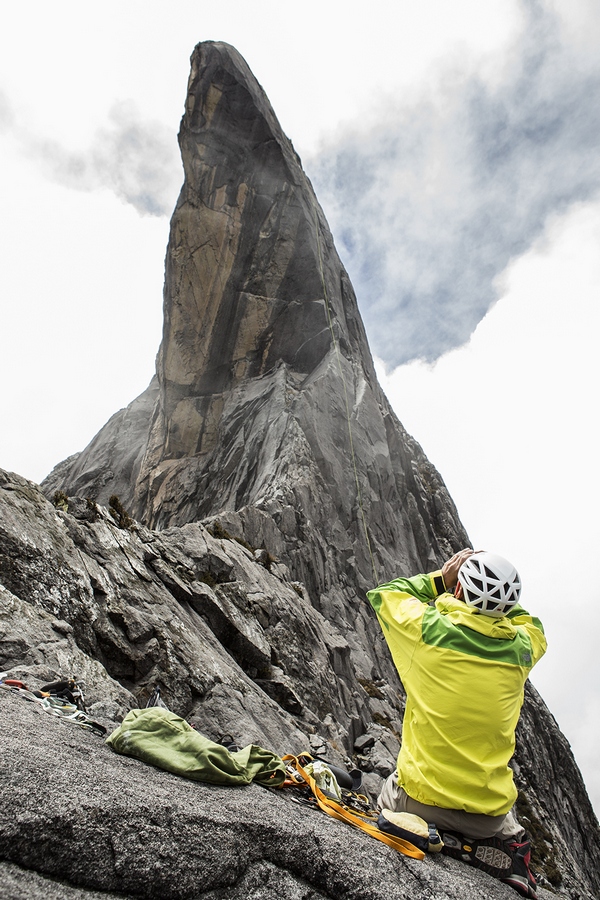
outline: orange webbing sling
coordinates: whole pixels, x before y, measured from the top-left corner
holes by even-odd
[[[287,755],[282,757],[284,763],[293,767],[311,789],[320,808],[329,815],[337,819],[359,828],[371,836],[381,841],[396,850],[410,857],[421,860],[425,858],[425,853],[411,843],[401,838],[382,832],[375,823],[377,813],[373,811],[362,815],[352,810],[341,802],[326,796],[316,783],[314,778],[306,772],[298,758],[292,755]]]

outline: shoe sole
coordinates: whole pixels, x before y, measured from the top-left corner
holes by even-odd
[[[441,836],[444,844],[441,852],[486,872],[496,878],[503,879],[511,874],[512,860],[503,848],[503,842],[498,839],[496,847],[491,842],[495,839],[490,839],[490,843],[480,844],[476,841],[470,843],[464,840],[460,840],[456,835],[442,832]]]

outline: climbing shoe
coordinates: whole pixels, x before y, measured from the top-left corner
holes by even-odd
[[[490,838],[475,840],[470,840],[457,833],[444,831],[439,831],[443,842],[442,853],[450,856],[482,870],[496,878],[504,880],[510,876],[513,868],[513,859],[507,845],[500,838]]]
[[[523,842],[507,842],[505,846],[512,856],[512,866],[510,874],[500,879],[504,882],[508,884],[524,897],[537,900],[537,895],[536,890],[537,884],[536,879],[530,869],[530,843],[528,840]]]

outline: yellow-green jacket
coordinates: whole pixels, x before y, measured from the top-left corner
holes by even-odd
[[[407,694],[401,748],[398,759],[399,785],[415,800],[428,805],[490,815],[506,814],[513,805],[517,795],[508,763],[514,752],[515,732],[523,700],[524,684],[530,671],[547,649],[541,622],[516,605],[505,618],[483,616],[444,590],[441,571],[406,579],[397,579],[366,594],[377,614],[395,664]]]

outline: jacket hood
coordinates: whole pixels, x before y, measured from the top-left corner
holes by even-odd
[[[443,615],[447,615],[454,624],[464,626],[485,636],[501,640],[513,640],[517,634],[517,629],[507,617],[495,617],[487,616],[478,612],[450,594],[446,593],[437,598],[435,605],[438,611]]]

